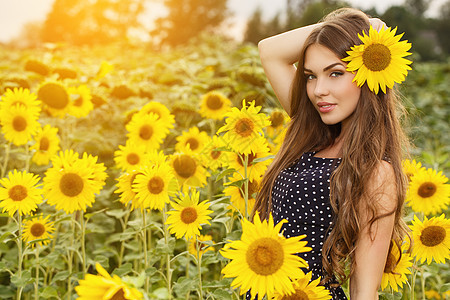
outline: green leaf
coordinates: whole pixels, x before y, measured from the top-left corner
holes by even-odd
[[[128,274],[132,271],[132,264],[130,263],[125,263],[120,267],[115,269],[112,273],[112,274],[119,275],[117,276],[121,277]]]
[[[10,236],[15,236],[11,233],[13,232],[8,232],[10,231],[3,233],[0,238],[0,242],[5,242],[5,243],[10,241],[11,240],[13,239],[5,239]]]
[[[67,270],[65,271],[63,271],[56,273],[57,274],[53,277],[52,282],[53,283],[54,283],[58,281],[63,281],[67,279],[70,275],[69,271]]]
[[[52,297],[59,298],[57,291],[57,289],[51,286],[47,286],[40,294],[40,297],[45,299],[52,298]]]
[[[34,279],[31,278],[31,271],[29,270],[24,270],[21,275],[20,278],[17,273],[15,274],[11,277],[11,281],[15,286],[19,287],[23,287],[32,282],[33,282]]]
[[[215,298],[223,300],[232,299],[232,298],[231,294],[227,291],[222,289],[216,289],[213,294]]]
[[[268,156],[257,158],[253,160],[251,164],[256,164],[256,163],[265,161],[269,159],[272,159],[276,156],[274,155],[268,155]]]
[[[218,182],[224,177],[232,174],[237,170],[230,168],[232,169],[225,169],[217,175],[216,182]]]

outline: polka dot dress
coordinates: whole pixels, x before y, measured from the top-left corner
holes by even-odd
[[[272,192],[272,213],[275,225],[283,219],[287,219],[288,223],[283,224],[284,236],[288,238],[291,237],[306,234],[307,246],[311,247],[312,251],[300,254],[307,262],[309,266],[309,270],[303,270],[306,272],[312,271],[312,281],[322,276],[322,255],[321,253],[324,242],[332,228],[333,213],[329,198],[330,190],[330,174],[340,163],[341,158],[328,158],[314,157],[315,152],[306,152],[291,166],[281,171],[276,180]],[[328,285],[324,286],[329,290],[333,300],[337,300],[348,299],[341,287],[333,288]],[[250,295],[248,292],[245,299],[250,299]]]
[[[322,255],[321,253],[324,242],[332,228],[333,213],[329,198],[330,190],[330,177],[331,173],[340,163],[341,158],[323,158],[314,156],[315,152],[308,152],[303,154],[299,160],[293,165],[280,172],[275,182],[272,192],[272,212],[275,224],[285,218],[288,222],[283,225],[284,234],[287,238],[291,237],[306,234],[306,238],[304,240],[308,242],[307,246],[311,247],[312,251],[300,254],[305,259],[309,265],[309,270],[304,270],[313,272],[312,281],[322,275]],[[341,287],[332,288],[327,285],[326,288],[329,289],[333,299],[347,299]]]

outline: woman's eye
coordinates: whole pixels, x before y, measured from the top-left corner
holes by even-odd
[[[306,78],[306,80],[311,80],[315,78],[314,75],[309,74],[305,74]]]
[[[332,72],[331,75],[333,77],[338,77],[344,74],[342,73],[344,72],[336,71],[334,72]]]

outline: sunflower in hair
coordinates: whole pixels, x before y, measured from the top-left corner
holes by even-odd
[[[378,31],[371,26],[368,35],[364,31],[362,37],[359,33],[358,36],[363,44],[353,46],[347,53],[349,56],[342,59],[344,61],[349,62],[346,69],[351,72],[357,72],[353,80],[358,86],[362,86],[366,81],[370,90],[377,94],[380,88],[386,94],[386,87],[392,89],[394,84],[403,82],[406,76],[412,62],[402,57],[412,54],[407,51],[411,48],[411,44],[406,41],[399,41],[404,34],[395,35],[397,28],[383,28]]]

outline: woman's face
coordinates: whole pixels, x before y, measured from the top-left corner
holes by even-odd
[[[360,97],[361,89],[352,81],[355,75],[350,72],[346,71],[346,64],[329,49],[319,44],[313,44],[306,49],[304,64],[307,94],[310,100],[320,115],[323,122],[328,125],[336,124],[342,121],[342,131],[355,110]]]

